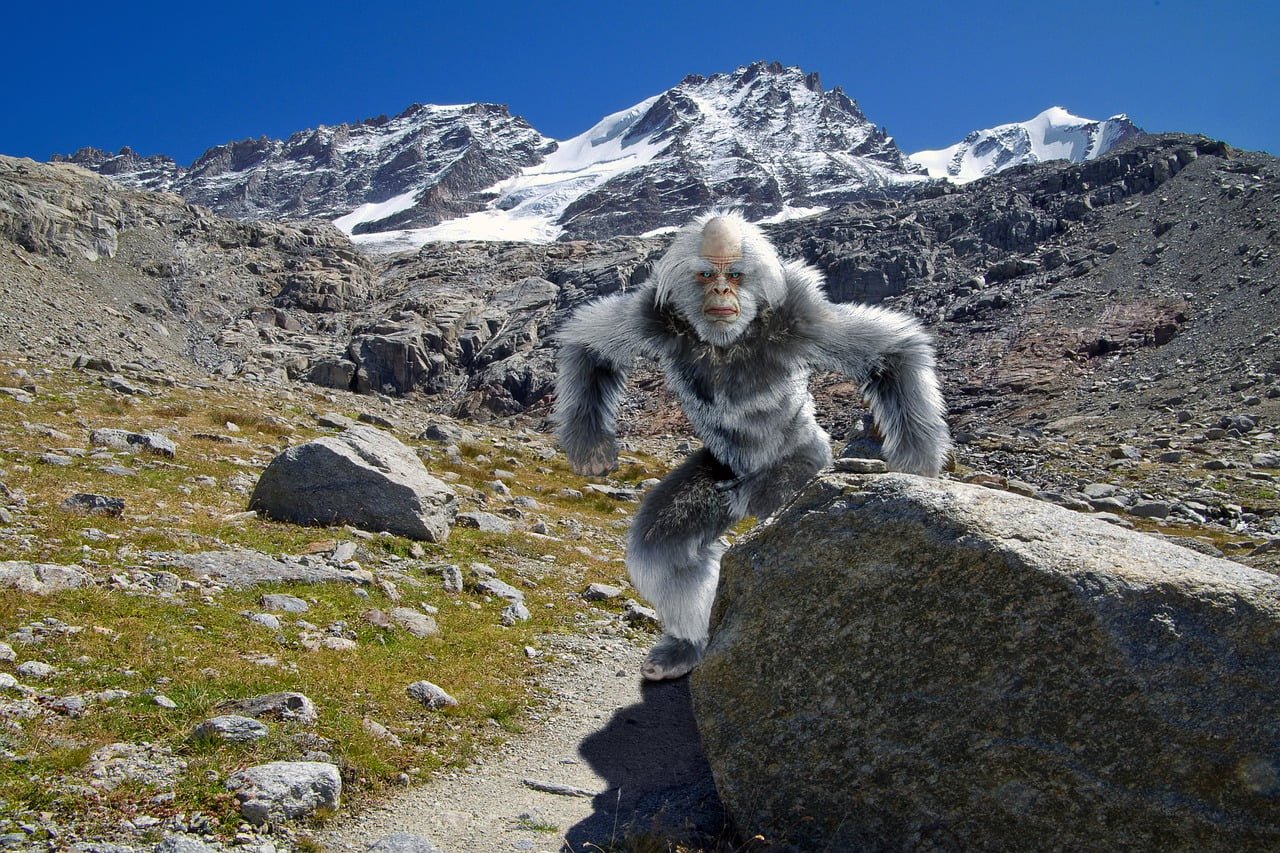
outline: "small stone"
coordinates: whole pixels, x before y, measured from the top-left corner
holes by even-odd
[[[848,473],[869,474],[885,473],[889,470],[885,461],[876,459],[852,458],[838,458],[833,462],[835,471]]]
[[[49,664],[39,661],[28,661],[21,664],[15,670],[21,677],[42,680],[52,677],[56,672],[56,668]]]
[[[104,515],[117,518],[122,516],[125,506],[124,500],[118,498],[86,493],[78,493],[69,497],[62,502],[61,507],[66,510],[94,515]]]
[[[1159,454],[1158,461],[1162,463],[1176,463],[1181,462],[1185,455],[1185,452],[1180,450],[1170,450]]]
[[[336,545],[331,554],[331,559],[335,564],[342,565],[352,560],[355,556],[358,550],[357,542],[345,541]]]
[[[505,626],[512,626],[519,622],[527,621],[531,618],[531,614],[525,604],[517,602],[509,605],[502,610],[500,614],[500,623]]]
[[[437,621],[430,616],[414,609],[403,607],[396,607],[391,610],[390,615],[391,619],[401,626],[411,634],[420,638],[424,638],[438,635],[440,631]]]
[[[237,715],[221,715],[204,721],[197,725],[192,732],[192,737],[198,739],[219,740],[243,743],[253,742],[267,736],[269,732],[267,726],[255,719]]]
[[[343,652],[355,650],[359,646],[355,640],[343,637],[327,636],[321,640],[321,645],[325,648],[330,650]]]
[[[514,531],[514,524],[496,515],[481,511],[459,512],[456,518],[456,522],[459,527],[467,527],[490,533],[509,534]]]
[[[585,600],[592,601],[604,601],[619,597],[622,593],[622,589],[618,587],[601,583],[592,583],[586,589],[582,595]]]
[[[295,596],[286,594],[269,594],[261,597],[259,604],[268,611],[276,611],[288,613],[303,613],[309,611],[310,605],[305,601]]]
[[[0,690],[14,690],[19,687],[19,683],[16,678],[8,673],[0,672]]]
[[[12,662],[16,660],[16,654],[13,648],[8,643],[0,642],[0,662]]]
[[[522,591],[496,578],[486,578],[477,582],[475,586],[477,591],[483,594],[491,595],[515,603],[522,603],[525,599]]]
[[[1230,462],[1222,459],[1212,459],[1205,462],[1202,467],[1207,470],[1211,470],[1215,471],[1220,470],[1226,470],[1232,468],[1233,466]]]
[[[1265,452],[1253,455],[1251,459],[1252,466],[1256,468],[1280,468],[1280,453],[1272,452]]]
[[[282,626],[279,618],[273,614],[267,613],[249,613],[245,616],[250,621],[274,631],[279,631]]]
[[[1158,501],[1145,501],[1137,503],[1127,510],[1132,515],[1148,518],[1164,518],[1168,516],[1172,508],[1168,502]]]
[[[367,717],[362,720],[362,726],[365,731],[373,737],[397,747],[401,746],[401,742],[400,738],[379,723]]]
[[[648,629],[659,629],[661,624],[655,611],[632,600],[627,600],[623,618],[631,625]]]
[[[460,593],[463,589],[463,575],[460,567],[450,564],[441,567],[441,573],[444,590],[449,593],[454,594]]]
[[[1140,450],[1130,445],[1121,445],[1112,449],[1109,454],[1112,459],[1122,459],[1135,460],[1143,458]]]
[[[177,703],[169,697],[163,694],[158,694],[151,699],[155,705],[170,710],[178,709]]]
[[[256,719],[269,718],[311,725],[317,721],[318,716],[314,703],[304,694],[289,691],[261,695],[246,699],[228,702],[223,706],[228,709]]]
[[[407,695],[429,709],[435,709],[455,706],[459,703],[443,689],[429,681],[423,680],[410,684],[406,689]]]

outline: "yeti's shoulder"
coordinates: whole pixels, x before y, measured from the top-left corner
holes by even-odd
[[[821,272],[808,264],[798,261],[785,261],[782,265],[784,285],[783,300],[770,308],[776,323],[790,329],[809,329],[829,316],[832,306],[825,293],[824,278]]]

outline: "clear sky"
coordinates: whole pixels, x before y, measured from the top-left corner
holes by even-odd
[[[309,0],[215,0],[203,3],[16,0],[5,7],[0,54],[0,153],[42,159],[85,146],[168,154],[185,166],[213,144],[254,136],[283,137],[298,130],[399,112],[411,103],[503,102],[546,135],[562,139],[675,84],[686,74],[727,72],[761,58],[819,72],[825,88],[840,86],[908,152],[951,145],[970,130],[1027,119],[1053,104],[1096,120],[1123,112],[1145,129],[1204,133],[1243,148],[1280,153],[1280,2],[1276,0],[1112,0],[905,2],[850,0],[844,2],[687,0],[453,3]]]

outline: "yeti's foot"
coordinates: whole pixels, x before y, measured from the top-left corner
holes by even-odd
[[[701,660],[706,643],[676,637],[668,634],[664,634],[650,652],[641,668],[641,673],[646,680],[656,681],[679,678],[692,670]]]

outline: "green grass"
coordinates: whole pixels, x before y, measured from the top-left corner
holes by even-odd
[[[103,582],[95,587],[42,597],[5,590],[0,597],[0,639],[35,621],[53,618],[80,629],[19,650],[19,660],[40,659],[57,667],[56,676],[35,686],[54,697],[124,688],[130,697],[91,705],[83,716],[42,715],[0,724],[0,747],[19,759],[0,761],[0,833],[49,811],[61,825],[101,838],[130,815],[204,814],[229,834],[240,824],[236,803],[221,785],[227,774],[251,764],[300,756],[297,734],[311,733],[332,743],[329,752],[344,774],[344,804],[355,805],[396,784],[402,773],[421,780],[439,768],[460,767],[524,727],[538,697],[535,666],[524,651],[546,633],[576,630],[574,616],[585,608],[573,595],[590,582],[622,583],[618,519],[635,507],[601,496],[565,498],[560,490],[585,486],[560,458],[545,460],[518,439],[479,427],[455,464],[431,446],[433,474],[455,473],[458,485],[486,492],[493,467],[514,467],[521,473],[512,490],[538,500],[537,515],[562,532],[571,518],[583,533],[560,541],[455,528],[446,544],[414,543],[400,537],[355,538],[344,529],[304,527],[244,516],[248,497],[235,483],[250,486],[281,446],[324,434],[309,415],[333,405],[302,392],[289,399],[236,384],[215,390],[157,386],[153,397],[123,399],[99,386],[95,374],[55,369],[44,374],[20,362],[37,377],[34,403],[0,405],[0,481],[22,502],[11,525],[0,527],[0,560],[79,563]],[[176,569],[143,563],[144,551],[189,552],[241,547],[276,555],[316,552],[348,538],[358,542],[366,569],[401,572],[398,603],[375,584],[360,592],[349,583],[279,584],[209,594],[206,588],[182,590],[170,598],[120,590],[106,583],[111,574]],[[220,711],[223,701],[282,690],[298,690],[316,702],[320,720],[312,727],[269,721],[270,735],[250,745],[192,740],[193,726]],[[160,790],[129,783],[109,792],[93,789],[84,765],[95,748],[115,741],[156,743],[187,763],[167,802],[152,802]],[[510,628],[498,624],[504,602],[469,593],[446,594],[431,564],[478,562],[495,566],[503,579],[524,589],[532,619]],[[99,427],[162,431],[179,446],[176,459],[121,453],[95,460],[87,433]],[[363,614],[396,606],[435,608],[440,635],[423,639],[370,626]],[[285,618],[279,635],[242,617],[270,592],[289,592],[311,603],[308,613]],[[298,618],[321,628],[343,621],[358,642],[355,651],[307,650]],[[89,516],[63,510],[60,502],[75,492],[106,494],[126,500],[124,517]],[[460,701],[456,708],[430,711],[411,701],[403,688],[422,678],[440,685]],[[624,483],[660,474],[663,466],[642,457],[619,472]],[[89,450],[65,468],[38,462],[43,451],[67,447]],[[386,726],[400,739],[398,746],[365,731],[366,717]],[[134,470],[129,478],[102,471],[111,462]],[[177,702],[176,710],[154,704],[156,692]],[[234,443],[194,437],[201,434],[230,435]],[[254,662],[270,656],[276,667]]]

